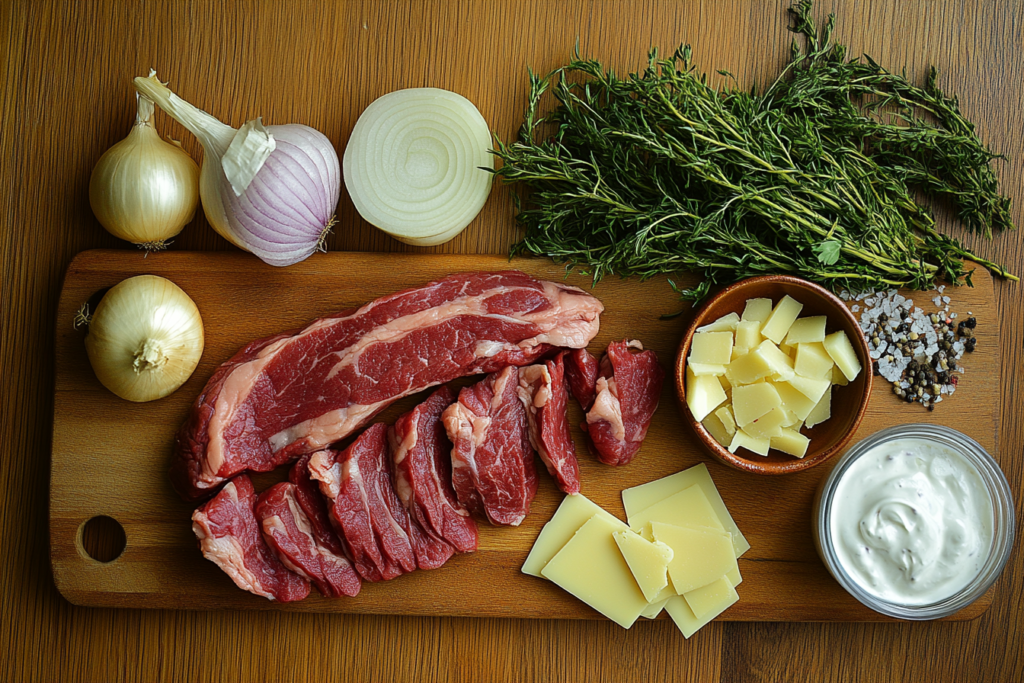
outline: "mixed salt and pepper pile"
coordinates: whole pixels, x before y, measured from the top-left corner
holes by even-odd
[[[974,352],[977,342],[974,332],[977,322],[973,316],[957,322],[958,314],[950,311],[950,298],[943,295],[944,286],[940,286],[932,302],[937,310],[929,315],[894,289],[882,292],[868,291],[853,295],[844,290],[840,295],[842,299],[853,302],[851,312],[860,313],[860,326],[868,341],[874,374],[882,376],[893,385],[893,393],[907,402],[919,402],[930,410],[956,389],[959,374],[965,373],[959,361],[965,352]]]

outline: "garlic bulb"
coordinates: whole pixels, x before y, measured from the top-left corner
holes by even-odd
[[[161,249],[192,220],[199,198],[199,169],[195,162],[177,145],[162,140],[153,126],[154,103],[146,96],[137,96],[137,116],[129,135],[106,151],[94,167],[90,181],[89,198],[94,213],[105,229],[115,236],[133,243],[149,251]]]
[[[318,250],[324,250],[323,242],[334,222],[333,216],[340,195],[341,171],[337,154],[330,142],[323,134],[307,126],[296,124],[264,126],[260,119],[251,120],[236,130],[178,97],[152,74],[147,78],[137,77],[133,83],[138,91],[154,100],[163,110],[195,134],[205,148],[200,180],[200,194],[206,215],[213,228],[227,240],[272,265],[287,266],[303,260]]]
[[[145,402],[166,396],[178,389],[190,376],[197,366],[204,348],[204,331],[200,313],[191,298],[170,280],[152,275],[141,275],[124,280],[105,293],[89,323],[89,332],[85,339],[87,353],[96,376],[105,387],[120,397],[133,402]]]

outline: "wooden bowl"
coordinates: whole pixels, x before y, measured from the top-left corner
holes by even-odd
[[[872,387],[872,362],[867,344],[856,318],[840,299],[818,285],[793,276],[761,276],[740,281],[727,287],[714,296],[698,311],[680,345],[675,364],[675,377],[679,408],[706,448],[716,459],[733,468],[758,474],[771,475],[787,474],[808,469],[828,460],[843,449],[857,429],[866,411]],[[831,403],[832,418],[812,428],[800,431],[811,439],[805,458],[797,458],[772,449],[766,457],[741,449],[734,454],[717,442],[703,426],[694,419],[685,401],[685,365],[695,330],[731,312],[742,314],[746,300],[754,298],[770,298],[775,304],[786,294],[804,304],[800,316],[826,315],[827,319],[826,333],[841,330],[845,332],[858,355],[863,369],[857,378],[845,386],[834,386]]]

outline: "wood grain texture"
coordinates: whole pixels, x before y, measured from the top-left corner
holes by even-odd
[[[166,252],[143,257],[129,251],[97,250],[80,253],[68,268],[57,312],[56,379],[50,494],[51,561],[58,590],[73,603],[88,606],[205,609],[221,608],[442,616],[511,616],[533,618],[601,618],[598,614],[553,585],[518,571],[543,525],[551,517],[563,497],[545,474],[528,518],[517,529],[481,525],[479,551],[452,559],[442,568],[365,586],[357,598],[330,600],[315,594],[298,603],[275,603],[235,589],[228,577],[199,554],[189,519],[194,506],[180,500],[167,481],[174,435],[202,388],[218,366],[252,340],[303,327],[314,319],[456,272],[505,269],[511,265],[543,279],[561,279],[564,268],[545,259],[508,259],[503,256],[329,253],[281,270],[242,253]],[[677,410],[673,381],[667,381],[642,449],[632,464],[612,469],[588,454],[581,429],[573,427],[581,470],[582,494],[624,520],[620,492],[705,461],[751,548],[740,560],[742,599],[722,616],[727,621],[875,621],[883,618],[854,600],[833,580],[817,557],[810,532],[813,495],[831,464],[783,477],[761,477],[729,469],[712,460]],[[81,303],[128,277],[145,273],[164,276],[183,287],[201,310],[207,343],[198,369],[180,390],[163,400],[140,404],[123,401],[104,389],[89,367],[81,331],[72,324]],[[991,452],[996,452],[998,355],[995,327],[977,327],[978,349],[963,362],[967,370],[959,393],[932,412],[899,403],[886,382],[878,381],[865,417],[851,444],[884,428],[909,421],[945,424],[970,435]],[[592,289],[606,307],[590,350],[598,356],[611,340],[636,338],[657,354],[669,375],[679,342],[692,319],[692,312],[664,321],[658,315],[678,310],[677,298],[663,277],[642,283],[612,278]],[[107,564],[91,559],[82,546],[81,530],[86,521],[102,514],[120,522],[128,539],[122,556]],[[953,310],[973,312],[981,321],[995,318],[991,276],[978,272],[975,288],[953,291]],[[424,398],[420,393],[401,400],[374,419],[389,424]],[[955,616],[958,620],[978,617],[991,603],[991,592]],[[255,477],[257,490],[284,479],[286,468]],[[854,394],[838,387],[832,405],[837,413]],[[576,426],[584,419],[578,404],[570,402],[569,422]],[[587,287],[585,277],[571,276],[568,283]],[[692,276],[685,276],[676,284],[693,286]],[[922,293],[917,303],[932,310]]]
[[[134,109],[127,82],[153,65],[185,96],[235,124],[259,113],[269,122],[299,121],[318,127],[341,149],[358,114],[373,98],[394,88],[429,85],[454,89],[472,98],[502,137],[515,131],[525,100],[525,66],[544,71],[564,62],[578,38],[581,50],[623,70],[639,66],[649,46],[693,42],[697,61],[710,71],[728,68],[742,84],[764,83],[775,75],[789,52],[783,0],[488,2],[145,2],[12,0],[0,4],[0,160],[4,190],[0,199],[0,380],[0,518],[5,538],[0,576],[0,678],[7,680],[634,680],[1022,680],[1024,676],[1024,559],[1018,549],[996,587],[994,606],[974,622],[932,624],[714,624],[685,643],[667,622],[643,623],[627,632],[603,621],[421,618],[270,613],[115,610],[75,608],[58,595],[48,567],[47,498],[57,304],[62,274],[77,252],[95,247],[127,248],[100,228],[87,206],[87,176],[101,152],[126,134]],[[1018,0],[830,0],[818,9],[840,13],[839,36],[852,47],[922,80],[928,64],[940,68],[942,86],[955,93],[984,138],[1011,159],[997,167],[1007,193],[1016,199],[1015,220],[1024,223],[1020,202],[1024,196],[1024,25]],[[1024,428],[1018,394],[1024,387],[1024,297],[1019,285],[996,284],[1003,376],[1000,389],[1002,463],[1018,503],[1024,477]],[[507,191],[497,190],[477,222],[454,241],[428,253],[501,253],[516,237]],[[415,252],[360,222],[343,192],[332,250]],[[968,236],[964,242],[1021,273],[1024,257],[1019,231],[985,242]],[[231,249],[199,218],[177,240],[175,249]],[[196,154],[196,142],[163,116],[158,124]],[[963,234],[945,217],[941,227]]]

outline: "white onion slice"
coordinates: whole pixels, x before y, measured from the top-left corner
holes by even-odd
[[[493,168],[493,158],[488,151],[492,141],[486,121],[470,101],[455,93],[437,88],[414,88],[396,91],[378,98],[365,110],[356,123],[343,157],[343,170],[346,186],[356,208],[364,219],[402,241],[421,246],[444,243],[459,234],[478,214],[491,191],[492,175],[481,167]]]

